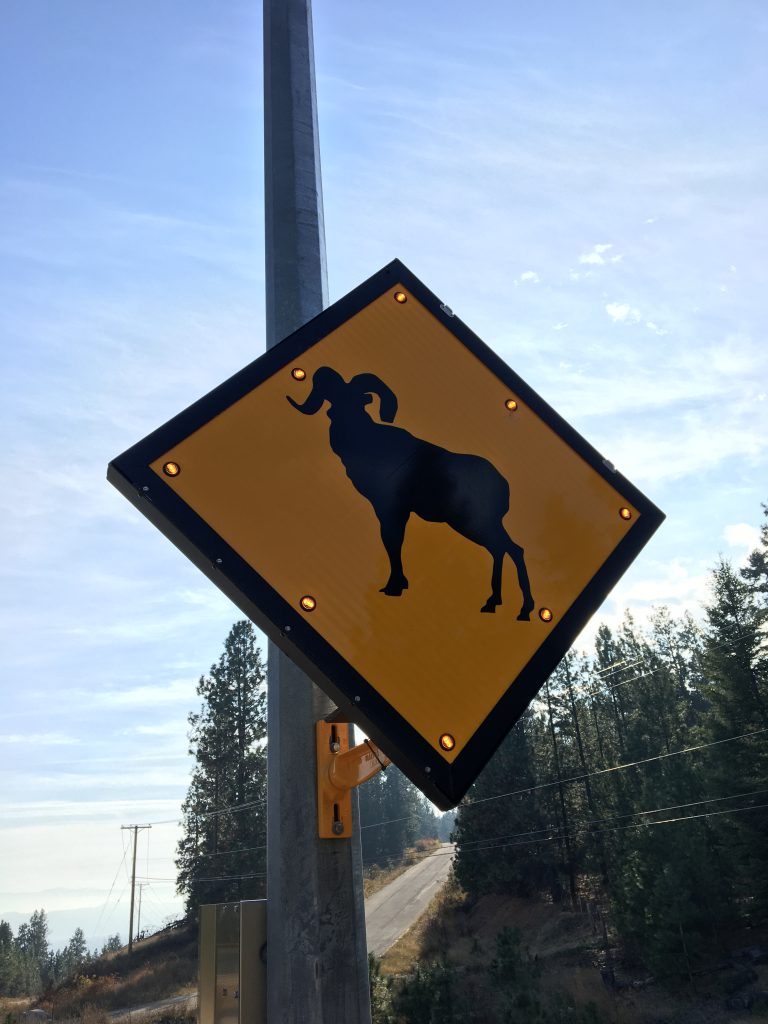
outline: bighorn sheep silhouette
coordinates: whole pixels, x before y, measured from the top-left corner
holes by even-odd
[[[429,522],[444,522],[464,537],[487,549],[493,560],[491,594],[480,611],[492,614],[502,602],[502,570],[504,555],[508,553],[515,565],[523,601],[517,620],[528,621],[534,606],[523,551],[508,535],[502,521],[509,508],[509,484],[493,465],[483,457],[452,452],[418,438],[402,428],[391,426],[397,411],[397,398],[390,388],[373,373],[359,373],[347,383],[337,371],[324,365],[314,373],[311,392],[302,405],[286,395],[292,407],[307,415],[314,415],[328,401],[329,435],[331,448],[340,459],[353,486],[370,502],[379,520],[382,540],[390,561],[390,577],[380,592],[398,598],[409,585],[400,560],[406,525],[412,512]],[[379,396],[381,424],[374,421],[365,410],[374,395]]]

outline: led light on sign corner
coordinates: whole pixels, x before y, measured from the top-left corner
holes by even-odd
[[[542,621],[547,623],[552,621],[553,617],[553,613],[552,610],[546,607],[542,607],[539,611],[539,616]]]
[[[449,733],[442,733],[439,739],[439,743],[442,749],[449,751],[454,750],[456,743],[455,738]]]
[[[299,605],[305,611],[310,612],[316,609],[317,603],[316,599],[310,595],[305,595],[300,598]]]
[[[181,468],[179,464],[173,461],[169,461],[164,464],[162,468],[164,474],[170,477],[175,477],[179,475],[181,471]]]
[[[400,304],[403,304],[407,302],[407,296],[405,292],[401,291],[396,291],[394,294],[394,300]]]
[[[298,381],[303,381],[307,376],[306,372],[303,368],[299,367],[294,367],[291,372],[293,378]]]
[[[628,521],[632,519],[632,512],[628,507],[623,507],[619,509],[619,515],[623,520]]]

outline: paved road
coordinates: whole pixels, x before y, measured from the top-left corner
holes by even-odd
[[[366,900],[365,908],[368,951],[380,956],[395,943],[400,936],[411,927],[425,911],[430,901],[447,878],[452,858],[453,844],[442,844],[439,850],[405,871],[392,882]],[[111,1021],[127,1020],[131,1015],[141,1014],[149,1016],[176,1004],[187,1004],[193,1010],[197,1003],[197,993],[192,993],[129,1009],[113,1011],[108,1015]]]
[[[379,956],[386,952],[409,927],[416,922],[447,877],[452,859],[453,845],[443,843],[440,849],[409,869],[366,901],[365,912],[368,950]]]
[[[131,1008],[112,1011],[107,1014],[110,1021],[129,1020],[132,1015],[151,1016],[166,1010],[174,1006],[188,1006],[191,1012],[196,1011],[197,1001],[197,992],[177,996]]]

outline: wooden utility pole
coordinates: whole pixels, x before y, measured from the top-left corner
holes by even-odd
[[[135,885],[138,830],[149,829],[153,826],[148,824],[144,825],[133,824],[135,825],[121,826],[121,830],[133,830],[133,846],[132,865],[131,888],[129,935],[129,955],[132,954],[133,946],[133,925],[134,919]]]
[[[141,914],[143,891],[144,888],[149,886],[150,882],[140,882],[138,886],[139,890],[139,894],[137,916],[136,934],[137,940],[141,938],[141,929],[140,925],[141,921]]]
[[[357,796],[353,794],[353,838],[320,840],[317,832],[315,723],[334,710],[330,700],[271,642],[268,655],[267,999],[269,1024],[371,1024]],[[264,0],[265,150],[265,217],[267,344],[271,348],[327,306],[326,262],[310,0]]]

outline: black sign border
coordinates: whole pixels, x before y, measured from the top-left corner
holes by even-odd
[[[112,461],[107,472],[108,480],[180,549],[220,589],[335,702],[348,720],[357,723],[437,806],[446,811],[458,803],[593,614],[664,519],[663,513],[607,461],[398,260],[394,261],[256,360]],[[568,611],[553,626],[544,642],[493,708],[451,765],[311,626],[311,618],[286,601],[149,467],[154,461],[280,370],[295,363],[304,352],[396,285],[402,285],[519,398],[641,514]]]

